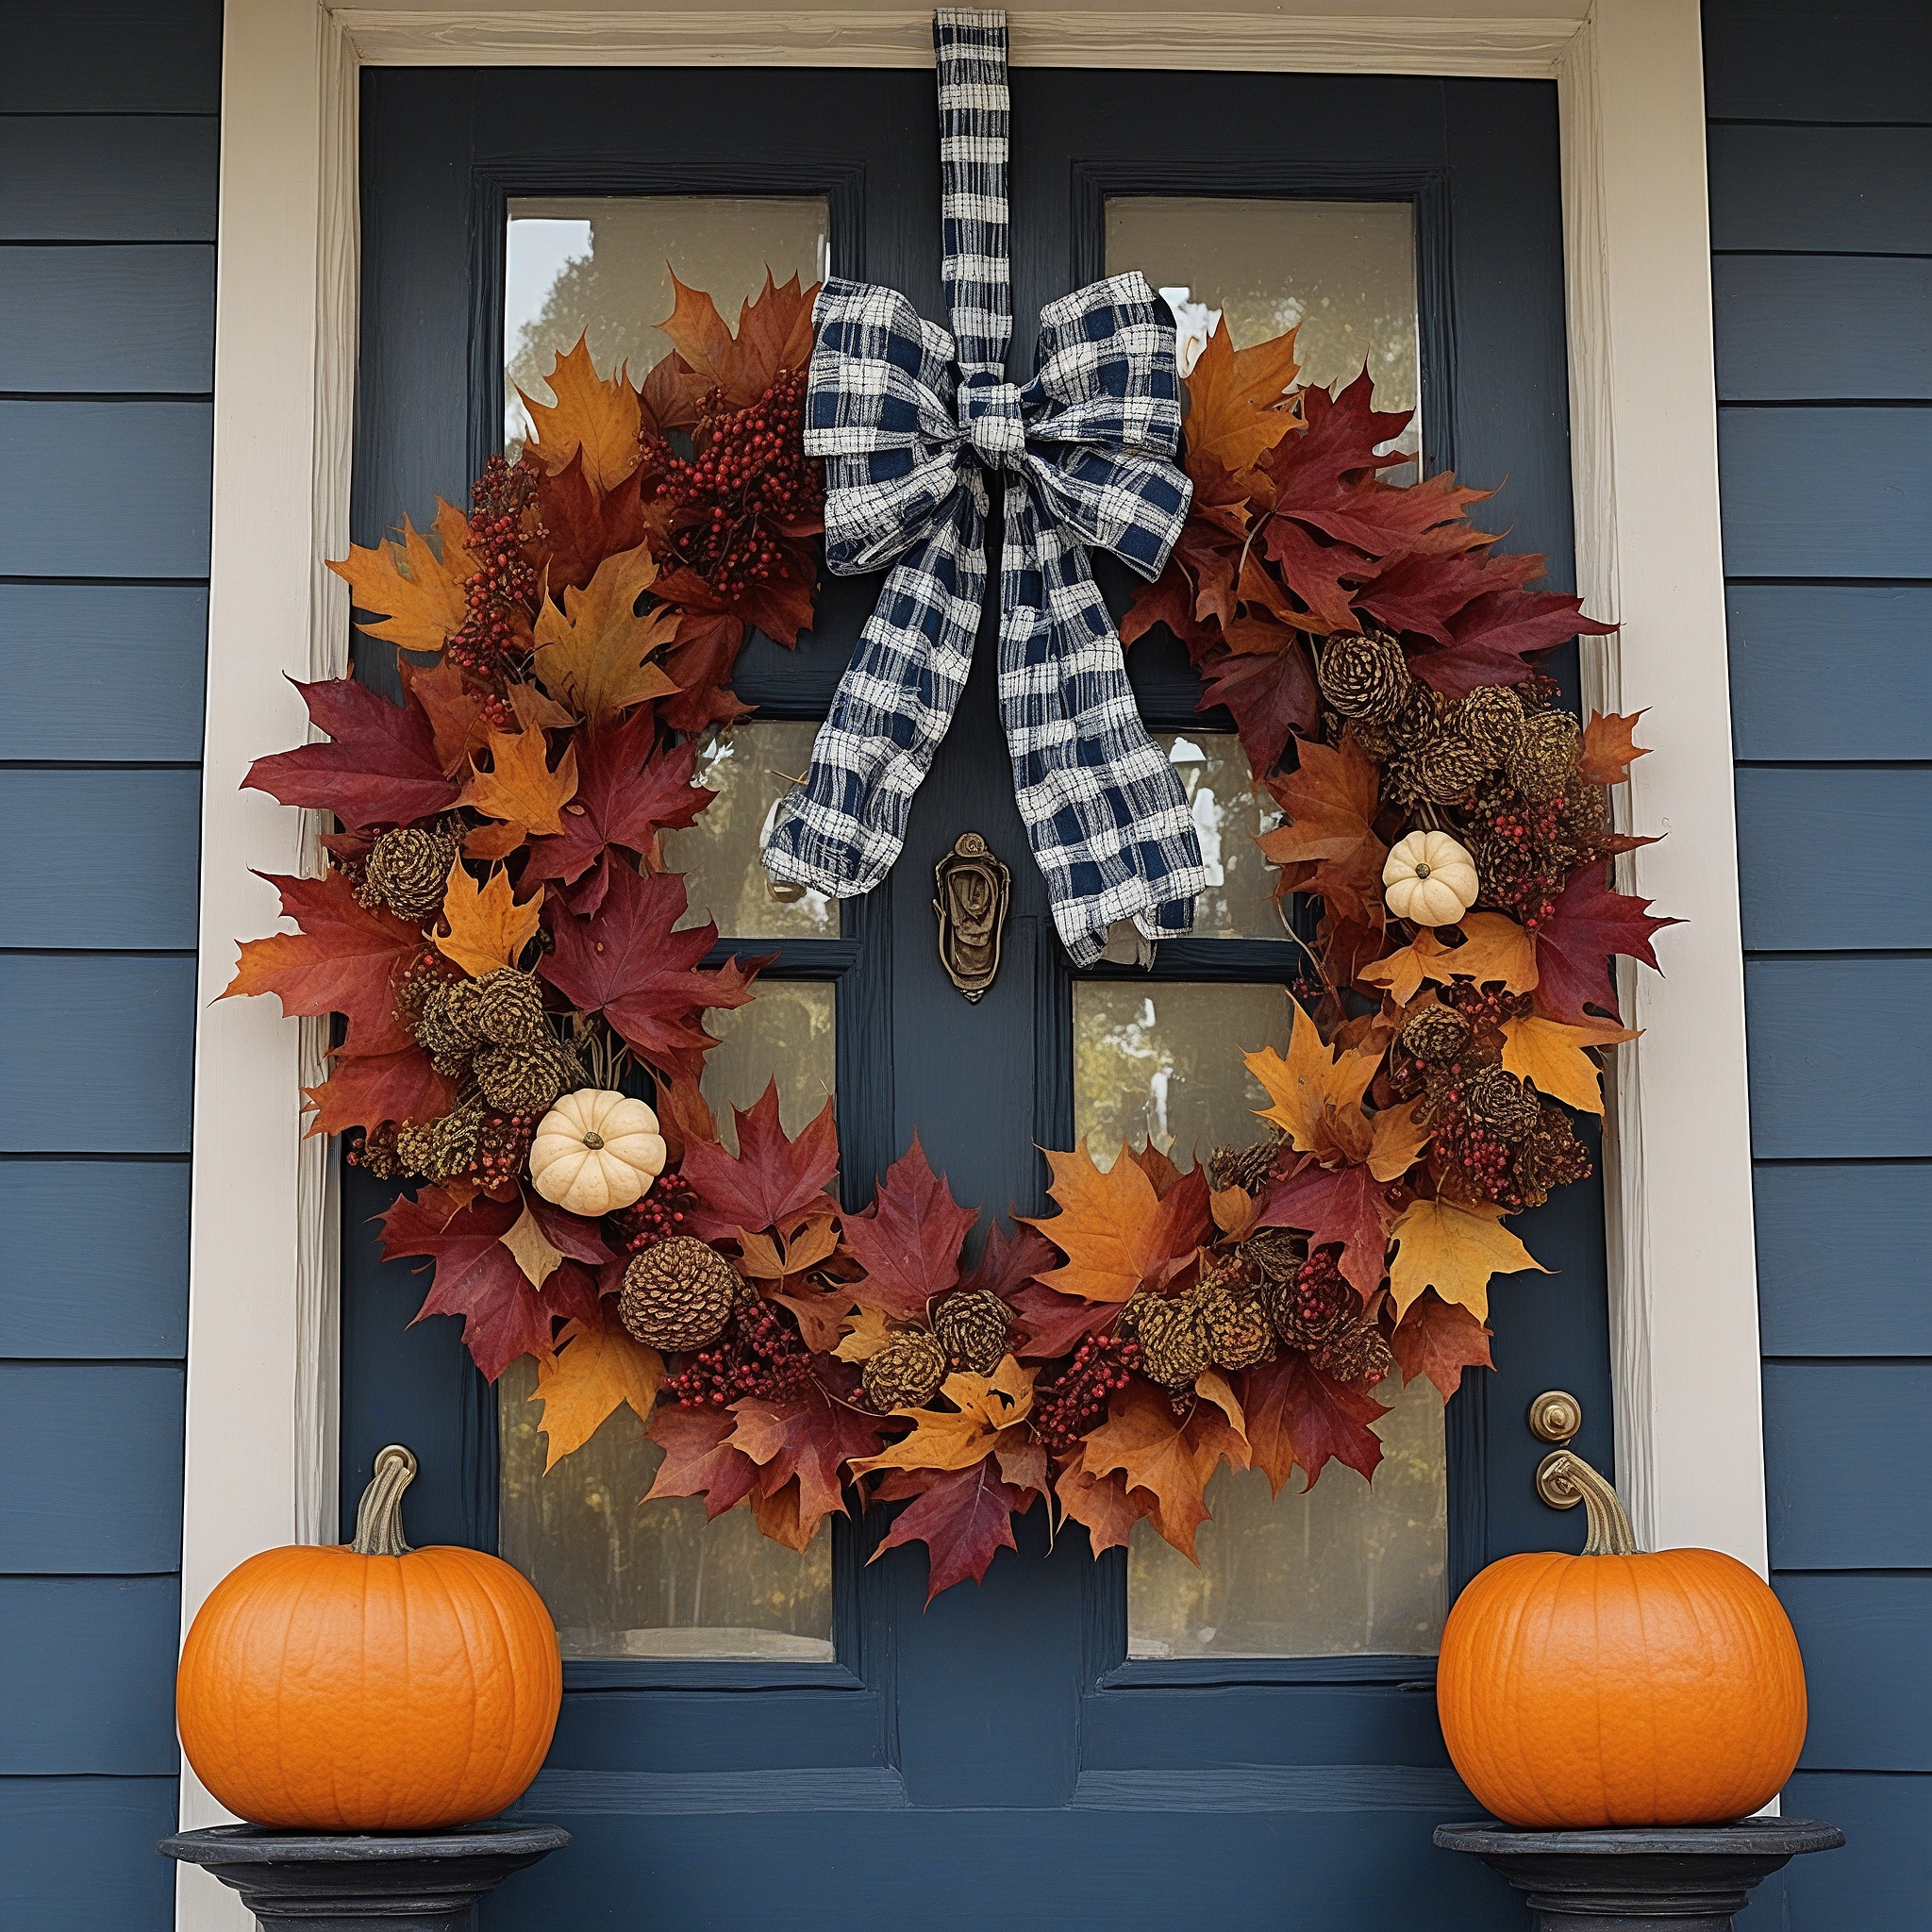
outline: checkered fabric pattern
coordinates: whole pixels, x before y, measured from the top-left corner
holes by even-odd
[[[826,558],[839,575],[891,567],[816,743],[806,783],[787,795],[765,838],[764,862],[771,874],[842,898],[871,891],[899,857],[908,812],[966,683],[985,594],[989,480],[998,477],[1004,502],[998,692],[1020,808],[1063,942],[1077,965],[1098,958],[1112,923],[1128,918],[1148,940],[1187,932],[1207,874],[1181,781],[1140,722],[1116,632],[1090,570],[1089,548],[1108,548],[1148,580],[1158,575],[1185,520],[1191,486],[1173,464],[1181,418],[1173,321],[1138,271],[1090,285],[1044,308],[1033,378],[1020,389],[1004,379],[1011,329],[1007,189],[1006,16],[941,12],[934,19],[941,114],[946,289],[953,332],[924,321],[896,291],[832,278],[816,299],[805,447],[826,462]]]

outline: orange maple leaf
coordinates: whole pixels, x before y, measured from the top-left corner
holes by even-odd
[[[1608,785],[1623,783],[1628,778],[1630,765],[1635,759],[1648,754],[1649,748],[1636,746],[1632,740],[1632,729],[1643,712],[1628,714],[1592,714],[1584,731],[1578,764],[1579,774],[1589,782]]]
[[[447,537],[444,558],[440,559],[425,535],[416,531],[406,516],[400,541],[389,538],[371,549],[351,544],[346,559],[327,561],[327,568],[349,585],[353,605],[363,611],[384,614],[357,627],[404,650],[431,655],[441,652],[447,638],[460,628],[469,614],[463,582],[475,568],[466,551],[451,556]],[[450,511],[462,528],[459,513]]]
[[[1461,922],[1463,943],[1453,948],[1444,944],[1436,929],[1424,930],[1413,943],[1360,970],[1357,977],[1363,982],[1387,989],[1399,1003],[1407,1005],[1425,980],[1444,984],[1456,978],[1468,978],[1478,984],[1500,983],[1509,991],[1532,991],[1540,980],[1533,936],[1507,915],[1489,911],[1466,914]]]
[[[1379,806],[1379,773],[1350,732],[1333,748],[1309,738],[1299,742],[1297,770],[1270,778],[1266,787],[1287,815],[1287,823],[1260,836],[1258,842],[1264,857],[1274,865],[1319,860],[1346,861],[1356,858],[1366,841],[1374,847],[1374,867],[1378,875],[1384,850],[1371,829]]]
[[[1384,1056],[1379,1046],[1336,1052],[1324,1043],[1315,1022],[1291,999],[1293,1018],[1287,1058],[1271,1047],[1244,1056],[1244,1063],[1267,1091],[1274,1105],[1257,1115],[1283,1128],[1295,1151],[1313,1154],[1325,1162],[1366,1159],[1372,1144],[1372,1127],[1360,1103]]]
[[[1131,1491],[1144,1491],[1153,1500],[1148,1517],[1164,1540],[1193,1560],[1195,1533],[1209,1514],[1204,1489],[1224,1459],[1247,1468],[1250,1456],[1244,1439],[1220,1408],[1207,1402],[1196,1403],[1185,1417],[1177,1417],[1165,1394],[1139,1379],[1110,1403],[1108,1420],[1083,1437],[1083,1468],[1096,1477],[1119,1470]]]
[[[784,285],[775,285],[769,271],[758,297],[741,305],[739,331],[735,339],[708,294],[684,286],[674,274],[675,305],[673,314],[658,325],[695,377],[698,389],[722,389],[726,404],[741,408],[756,402],[781,371],[804,367],[810,354],[810,317],[818,285],[803,290],[796,275]]]
[[[1247,470],[1300,424],[1287,394],[1300,370],[1295,356],[1295,332],[1238,351],[1224,320],[1208,339],[1186,383],[1190,405],[1186,424],[1187,452],[1213,458],[1234,475]]]
[[[562,1330],[552,1360],[538,1359],[537,1389],[531,1399],[542,1407],[540,1426],[547,1438],[546,1474],[563,1457],[580,1448],[616,1409],[627,1404],[641,1424],[649,1423],[665,1367],[658,1352],[636,1341],[616,1324],[591,1329],[574,1320]]]
[[[1424,1102],[1419,1099],[1404,1107],[1387,1108],[1374,1114],[1372,1124],[1372,1141],[1366,1162],[1372,1174],[1377,1181],[1388,1182],[1399,1179],[1412,1168],[1432,1137],[1434,1128],[1419,1124],[1417,1115]]]
[[[447,957],[475,977],[514,961],[538,930],[541,890],[525,902],[516,902],[507,871],[496,867],[481,889],[459,859],[452,865],[442,913],[449,931],[434,935],[434,944]]]
[[[1069,1256],[1065,1265],[1039,1277],[1058,1291],[1094,1301],[1123,1302],[1136,1291],[1154,1260],[1155,1234],[1159,1219],[1159,1204],[1153,1184],[1134,1160],[1119,1157],[1104,1174],[1094,1165],[1085,1137],[1073,1153],[1045,1152],[1054,1177],[1048,1192],[1062,1210],[1054,1217],[1018,1217],[1047,1234]]]
[[[1426,1288],[1433,1288],[1444,1302],[1460,1304],[1480,1321],[1488,1316],[1488,1284],[1493,1274],[1531,1270],[1547,1273],[1518,1239],[1502,1224],[1503,1210],[1490,1203],[1468,1207],[1438,1199],[1416,1200],[1396,1219],[1391,1237],[1399,1246],[1390,1269],[1390,1284],[1399,1321]]]
[[[622,367],[608,380],[598,377],[587,348],[587,331],[570,351],[558,355],[547,380],[557,399],[554,405],[545,405],[519,391],[537,434],[528,447],[549,475],[558,475],[581,448],[584,477],[599,494],[607,493],[636,472],[641,459],[640,434],[641,420],[639,395]]]
[[[1008,1446],[1019,1447],[1018,1428],[1032,1409],[1035,1371],[1023,1367],[1008,1354],[990,1378],[958,1372],[947,1377],[940,1393],[956,1406],[952,1412],[926,1408],[896,1412],[916,1414],[916,1427],[904,1439],[852,1465],[855,1474],[886,1469],[951,1471],[968,1468]]]
[[[1535,1085],[1540,1092],[1581,1110],[1603,1113],[1600,1068],[1587,1050],[1638,1038],[1636,1031],[1604,1023],[1576,1026],[1531,1014],[1504,1023],[1503,1069]]]
[[[475,767],[458,802],[502,823],[517,835],[510,847],[530,836],[557,836],[563,831],[561,809],[575,795],[578,780],[575,746],[570,745],[555,772],[548,765],[548,745],[541,729],[505,733],[491,730],[487,740],[492,766],[487,771]],[[504,857],[501,849],[489,856]]]
[[[534,670],[544,689],[593,726],[603,724],[632,705],[676,691],[677,687],[649,656],[674,640],[679,616],[675,610],[659,608],[639,618],[634,609],[639,597],[657,580],[657,567],[647,544],[605,558],[585,589],[566,588],[563,609],[546,598],[535,625]]]

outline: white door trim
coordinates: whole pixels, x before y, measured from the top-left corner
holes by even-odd
[[[1619,1471],[1641,1533],[1655,1543],[1721,1546],[1763,1570],[1766,1545],[1741,963],[1718,496],[1701,46],[1697,0],[1409,0],[1409,13],[1372,4],[1325,12],[1267,0],[1206,15],[1146,1],[1012,15],[1016,64],[1554,76],[1560,99],[1577,568],[1588,608],[1624,626],[1585,658],[1591,697],[1606,708],[1644,708],[1653,755],[1635,767],[1635,823],[1673,836],[1627,860],[1628,883],[1690,922],[1659,939],[1667,977],[1639,973],[1627,991],[1644,1039],[1618,1055],[1608,1219]],[[336,1292],[331,1169],[320,1145],[301,1140],[295,1088],[314,1081],[320,1034],[261,1000],[211,1003],[232,974],[236,938],[273,929],[276,902],[250,871],[293,872],[312,856],[312,828],[239,782],[253,757],[300,741],[304,713],[285,679],[339,673],[348,630],[342,588],[319,563],[346,542],[357,317],[356,77],[362,64],[924,65],[930,58],[926,9],[758,10],[458,6],[326,8],[310,0],[228,0],[225,35],[208,725],[205,750],[183,1588],[185,1617],[235,1561],[264,1545],[335,1537]],[[220,1924],[211,1890],[188,1886],[182,1924]],[[183,1815],[201,1823],[216,1814],[192,1790]]]

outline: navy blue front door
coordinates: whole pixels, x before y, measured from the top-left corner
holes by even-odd
[[[1518,1908],[1497,1882],[1429,1846],[1432,1824],[1472,1808],[1446,1765],[1426,1656],[1128,1659],[1124,1556],[1093,1559],[1076,1524],[1053,1542],[1038,1508],[985,1577],[924,1604],[923,1548],[866,1565],[877,1524],[836,1526],[834,1660],[573,1662],[553,1756],[525,1808],[569,1824],[575,1846],[491,1902],[492,1927],[869,1927],[897,1921],[1064,1928],[1513,1926]],[[833,270],[898,286],[926,316],[942,317],[935,94],[930,72],[518,72],[374,71],[363,88],[363,332],[354,520],[358,542],[462,489],[501,436],[502,236],[509,195],[815,194],[828,201]],[[1490,522],[1567,581],[1571,551],[1555,90],[1541,83],[1020,70],[1013,77],[1015,367],[1028,367],[1040,306],[1101,272],[1110,196],[1241,196],[1405,203],[1414,211],[1426,461],[1502,488]],[[787,941],[767,976],[835,981],[843,1199],[857,1207],[915,1129],[961,1201],[1038,1213],[1045,1204],[1039,1147],[1072,1145],[1074,981],[1029,859],[996,719],[990,630],[890,881],[846,909],[841,938]],[[1583,1451],[1607,1466],[1610,1452],[1601,1191],[1574,1186],[1522,1224],[1553,1275],[1496,1283],[1497,1373],[1470,1377],[1449,1409],[1449,1591],[1502,1553],[1580,1541],[1580,1528],[1537,1503],[1525,1406],[1541,1388],[1568,1387],[1584,1401]],[[350,1510],[380,1443],[403,1439],[424,1455],[408,1526],[415,1541],[496,1542],[496,1406],[444,1322],[408,1328],[421,1280],[379,1262],[369,1224],[389,1191],[354,1169],[344,1173],[342,1491]],[[977,1006],[958,997],[934,945],[933,867],[963,830],[979,831],[1013,869],[1013,907],[999,979]],[[822,717],[876,584],[828,586],[817,632],[793,655],[754,639],[738,688],[768,718]],[[1282,985],[1297,969],[1286,938],[1177,941],[1162,949],[1154,980]],[[1209,732],[1185,657],[1157,635],[1131,654],[1137,691],[1156,729]],[[359,674],[391,680],[381,648],[358,641]]]

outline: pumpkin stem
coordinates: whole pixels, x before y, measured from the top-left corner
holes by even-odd
[[[1639,1554],[1639,1546],[1626,1513],[1612,1485],[1591,1465],[1565,1448],[1550,1455],[1543,1467],[1542,1478],[1554,1491],[1579,1494],[1586,1507],[1588,1526],[1584,1556]]]
[[[376,1455],[373,1475],[359,1502],[355,1537],[350,1546],[358,1555],[404,1556],[411,1552],[404,1537],[400,1508],[403,1493],[413,1480],[420,1466],[413,1453],[400,1444],[388,1445]]]

